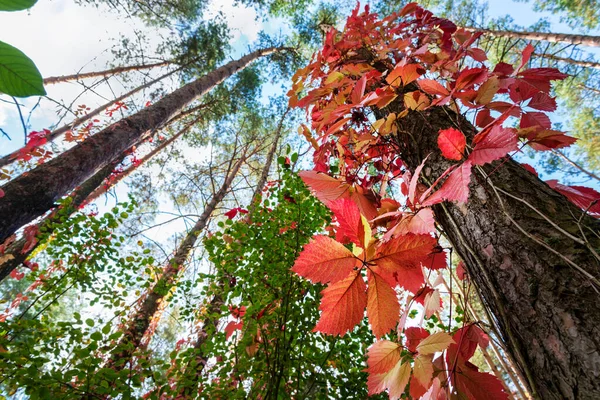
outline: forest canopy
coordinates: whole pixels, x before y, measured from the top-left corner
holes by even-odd
[[[600,107],[600,34],[598,1],[516,0],[507,11],[493,1],[463,0],[383,1],[357,2],[254,0],[57,1],[0,0],[0,24],[24,24],[39,18],[64,27],[60,42],[39,37],[38,45],[4,31],[0,49],[0,399],[470,399],[600,399],[600,307]],[[68,28],[82,24],[76,39]],[[54,24],[49,39],[61,30]]]

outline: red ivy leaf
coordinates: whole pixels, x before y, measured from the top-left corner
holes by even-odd
[[[589,213],[600,218],[600,193],[593,189],[588,187],[578,186],[571,186],[563,185],[554,180],[549,180],[545,182],[552,188],[566,197],[574,204],[584,210],[588,210]]]
[[[320,306],[321,316],[314,330],[323,333],[335,335],[342,335],[349,331],[363,319],[364,315],[364,310],[367,304],[366,285],[359,271],[354,271],[345,279],[331,285],[322,291],[322,298]]]
[[[454,170],[450,174],[439,189],[423,202],[421,206],[429,206],[440,203],[443,201],[452,201],[462,203],[466,203],[468,199],[470,181],[472,165],[471,161],[467,160]]]
[[[455,160],[459,160],[462,158],[466,144],[466,140],[463,133],[454,128],[449,128],[444,130],[440,130],[439,133],[437,142],[443,156],[448,159]]]
[[[505,128],[501,126],[494,126],[485,137],[478,142],[471,153],[468,158],[474,165],[482,165],[488,163],[506,156],[509,152],[518,150],[518,137],[514,129],[510,128]]]
[[[324,235],[317,235],[306,245],[293,266],[292,271],[312,282],[329,283],[335,283],[347,277],[354,268],[357,261],[352,252],[345,247],[340,243]]]
[[[367,292],[368,299],[367,306],[367,315],[373,332],[378,339],[387,333],[395,327],[398,321],[400,311],[400,307],[396,293],[388,281],[382,276],[373,271],[368,271],[368,278],[369,286]]]

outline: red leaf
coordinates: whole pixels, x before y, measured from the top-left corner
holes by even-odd
[[[324,203],[342,198],[350,197],[348,191],[351,186],[346,183],[321,172],[311,171],[302,171],[298,174],[304,182],[304,183],[310,187],[315,194],[316,197]]]
[[[18,271],[18,269],[13,269],[10,274],[10,277],[18,281],[22,279],[23,278],[25,274],[22,272]]]
[[[367,292],[368,299],[367,306],[367,315],[374,335],[379,338],[387,333],[395,327],[399,319],[400,307],[396,293],[388,281],[382,276],[373,271],[368,271],[368,280],[369,284]]]
[[[414,353],[417,351],[417,347],[422,340],[430,336],[429,332],[422,328],[418,327],[410,327],[405,330],[406,343],[405,344],[408,350]]]
[[[429,208],[422,208],[415,214],[405,214],[397,225],[389,229],[383,237],[383,241],[387,241],[397,236],[411,234],[428,234],[435,231],[435,222],[432,210]]]
[[[426,93],[433,95],[440,95],[445,96],[449,94],[448,90],[437,81],[430,79],[423,79],[417,81],[421,89]]]
[[[544,130],[539,130],[528,135],[528,145],[538,151],[543,151],[567,147],[576,142],[578,139],[568,136],[563,132],[547,129]]]
[[[467,277],[467,275],[465,265],[463,261],[461,260],[457,265],[456,269],[456,273],[459,280],[464,281]]]
[[[312,282],[327,283],[335,283],[347,277],[353,270],[358,260],[354,256],[351,251],[338,242],[324,235],[317,235],[306,245],[291,270]]]
[[[352,92],[351,99],[353,104],[357,104],[360,103],[365,91],[367,79],[367,75],[363,75],[356,83]]]
[[[224,330],[226,334],[226,339],[230,339],[228,338],[233,334],[235,330],[241,330],[243,327],[243,322],[239,321],[241,322],[230,321],[226,326]]]
[[[522,53],[523,57],[519,66],[516,71],[520,71],[524,65],[528,63],[531,56],[534,50],[534,47],[529,43],[525,48]]]
[[[563,185],[554,180],[549,180],[545,182],[552,188],[566,197],[574,204],[584,210],[588,210],[589,213],[596,216],[600,216],[600,193],[593,189],[588,187],[578,186],[569,186]]]
[[[482,165],[488,163],[506,156],[509,152],[518,150],[518,137],[514,129],[510,128],[504,128],[501,126],[494,126],[485,137],[478,142],[471,153],[468,158],[474,165]]]
[[[488,373],[479,372],[476,366],[468,362],[463,365],[459,365],[454,373],[450,374],[452,382],[455,385],[460,398],[475,399],[498,400],[505,400],[509,399],[508,395],[505,391],[501,381],[493,375]]]
[[[462,158],[466,144],[466,140],[463,133],[454,128],[449,128],[444,130],[440,130],[437,142],[443,156],[448,159],[455,160],[459,160]]]
[[[488,76],[488,72],[487,68],[465,68],[458,77],[456,81],[455,90],[460,90],[471,87],[474,85],[479,84],[485,81]]]
[[[344,198],[329,203],[328,205],[334,214],[339,224],[339,227],[336,231],[336,240],[344,244],[350,241],[364,248],[366,248],[368,244],[362,243],[364,242],[365,232],[361,217],[360,211],[357,205],[352,199]]]
[[[395,87],[402,85],[405,86],[419,78],[419,77],[425,73],[425,69],[421,65],[417,64],[408,64],[406,65],[398,65],[390,72],[386,78],[386,82],[392,86]]]
[[[532,68],[523,71],[519,73],[519,76],[531,80],[539,80],[544,81],[557,80],[561,80],[566,79],[569,75],[562,73],[556,68]]]
[[[367,365],[369,374],[379,374],[388,372],[400,359],[401,352],[402,348],[397,343],[386,340],[380,340],[382,341],[377,341],[369,347],[367,354]]]
[[[355,271],[345,279],[336,283],[332,284],[321,292],[323,297],[320,305],[321,317],[314,329],[314,331],[335,335],[342,335],[351,329],[363,319],[364,315],[364,310],[367,304],[366,285],[359,271]]]
[[[422,206],[429,206],[440,203],[443,201],[453,201],[461,203],[466,203],[468,199],[472,165],[471,161],[467,160],[452,172],[444,182],[441,187],[422,203]]]
[[[551,129],[551,122],[548,116],[541,112],[524,112],[521,119],[520,124],[520,128],[525,129],[523,128],[536,127],[541,127],[545,129]]]
[[[428,235],[416,235],[411,234],[400,236],[382,244],[378,248],[374,258],[369,260],[390,273],[400,272],[409,267],[420,267],[420,263],[427,258],[437,244],[436,239]]]
[[[538,174],[534,167],[526,163],[521,163],[521,165],[522,167],[536,176],[538,176]]]
[[[528,104],[528,108],[529,107],[539,110],[546,111],[555,111],[557,107],[556,100],[552,97],[545,93],[540,91],[536,93]]]

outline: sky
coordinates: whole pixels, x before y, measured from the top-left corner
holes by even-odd
[[[168,32],[154,29],[144,29],[144,24],[134,19],[126,19],[103,7],[82,6],[75,4],[73,0],[40,0],[34,7],[26,11],[8,13],[0,11],[0,39],[20,49],[34,61],[44,77],[105,69],[113,60],[111,50],[122,37],[135,38],[136,29],[147,33],[150,48],[161,42],[160,35]],[[209,5],[208,17],[223,13],[231,28],[233,51],[229,57],[236,58],[247,52],[247,48],[256,40],[260,31],[264,29],[272,33],[285,29],[285,24],[278,20],[263,21],[253,9],[234,5],[234,0],[217,0]],[[529,3],[500,0],[489,0],[489,14],[493,17],[509,13],[517,24],[528,26],[543,17],[551,20],[555,30],[568,33],[573,31],[566,25],[559,22],[558,18],[547,13],[534,13]],[[0,135],[0,156],[22,147],[25,133],[11,98],[0,95],[0,127],[9,134],[12,141]],[[95,87],[95,94],[85,93],[73,103],[74,108],[81,103],[93,109],[126,90],[120,78],[110,78],[109,85],[105,84]],[[27,127],[28,132],[52,127],[56,122],[57,105],[44,100],[34,111]],[[83,87],[76,82],[47,86],[48,96],[58,101],[68,104],[81,93]],[[158,228],[156,235],[167,236],[182,229],[178,224]],[[25,116],[35,106],[37,98],[19,99]],[[147,99],[145,93],[134,100],[139,106],[143,105]],[[275,87],[268,87],[264,95],[274,94]],[[125,200],[125,191],[121,187],[119,198]],[[151,76],[157,76],[163,72],[159,70],[150,72]],[[70,121],[70,116],[61,123]]]

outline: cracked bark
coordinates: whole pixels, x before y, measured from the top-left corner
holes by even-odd
[[[586,234],[592,248],[600,249],[600,239],[591,232],[600,232],[600,222],[589,216],[511,159],[505,159],[473,170],[468,204],[444,203],[433,207],[437,222],[467,266],[468,273],[483,298],[485,305],[496,319],[495,323],[516,363],[527,379],[535,398],[548,399],[600,399],[600,308],[598,304],[600,296],[588,278],[574,269],[569,260],[596,277],[600,276],[599,263],[586,246],[568,237],[523,202],[504,194],[502,190],[527,202],[572,236],[581,236],[580,225]],[[394,138],[402,158],[413,171],[429,153],[430,155],[423,174],[427,181],[433,182],[452,162],[442,157],[437,145],[437,131],[455,126],[471,138],[476,129],[463,117],[446,108],[435,107],[421,112],[412,111],[404,118],[397,121],[401,132]],[[389,111],[400,111],[399,104],[391,104]]]
[[[57,157],[14,179],[2,187],[5,195],[0,201],[0,244],[18,229],[43,214],[54,206],[55,201],[68,193],[117,157],[124,151],[146,139],[153,131],[160,128],[190,103],[254,61],[261,57],[283,50],[279,48],[269,48],[256,51],[220,67],[206,75],[176,90],[152,105],[113,124]]]

